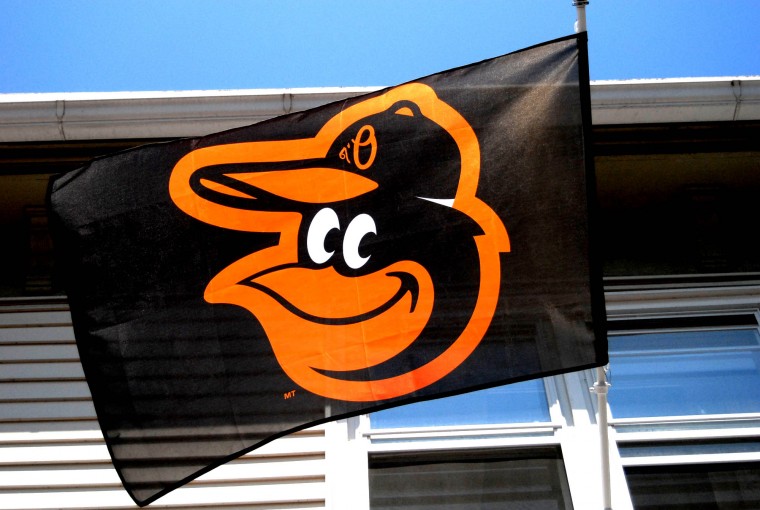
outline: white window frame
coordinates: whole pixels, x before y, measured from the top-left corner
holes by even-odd
[[[705,453],[704,448],[694,445],[692,452],[684,451],[696,442],[725,441],[755,438],[760,442],[760,413],[746,413],[628,418],[616,418],[610,412],[611,446],[616,452],[622,467],[710,464],[760,461],[760,450],[749,445],[744,451],[737,447],[730,452]],[[760,325],[760,285],[749,280],[746,284],[692,288],[629,290],[607,294],[607,309],[609,319],[642,319],[742,315],[753,314]],[[652,448],[652,454],[631,456],[625,455],[625,446],[635,444],[644,444]],[[727,329],[707,327],[704,329]]]

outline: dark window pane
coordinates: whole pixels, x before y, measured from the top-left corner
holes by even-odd
[[[760,463],[730,463],[724,464],[642,467],[628,467],[625,471],[635,510],[747,510],[760,508]]]
[[[370,501],[372,510],[380,510],[402,508],[406,510],[560,510],[569,510],[572,506],[563,462],[558,449],[544,449],[527,452],[487,451],[386,454],[370,456]]]

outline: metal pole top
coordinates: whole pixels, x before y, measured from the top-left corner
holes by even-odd
[[[581,33],[586,31],[586,21],[585,6],[589,4],[589,0],[573,0],[572,3],[576,8],[577,14],[577,20],[575,23],[575,33]]]

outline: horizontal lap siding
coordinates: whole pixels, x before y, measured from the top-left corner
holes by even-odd
[[[78,357],[68,310],[64,304],[38,305],[0,305],[0,509],[87,508],[115,509],[136,507],[123,489],[114,470],[97,424],[94,410]],[[153,503],[149,508],[210,509],[312,509],[325,507],[325,435],[322,426],[276,440],[256,451],[217,468]]]

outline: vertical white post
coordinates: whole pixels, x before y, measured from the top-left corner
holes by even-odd
[[[607,407],[607,396],[609,385],[606,379],[606,375],[604,367],[597,367],[596,372],[597,376],[596,381],[592,389],[597,394],[598,408],[598,414],[597,425],[599,429],[601,460],[602,485],[603,505],[604,510],[612,510],[611,495],[611,480],[610,465],[609,442],[609,433]],[[575,33],[587,32],[585,7],[589,4],[589,0],[573,0],[572,4],[576,7],[577,19],[575,23]]]
[[[585,6],[589,4],[589,0],[573,0],[573,4],[576,8],[577,14],[577,19],[575,25],[575,32],[579,33],[587,31],[586,26],[586,17]]]
[[[597,367],[596,371],[597,377],[593,389],[597,396],[598,404],[598,416],[597,425],[599,429],[600,441],[602,482],[603,500],[603,506],[604,510],[612,510],[611,495],[610,459],[609,450],[609,436],[607,407],[607,396],[609,385],[606,379],[606,375],[604,367]]]

